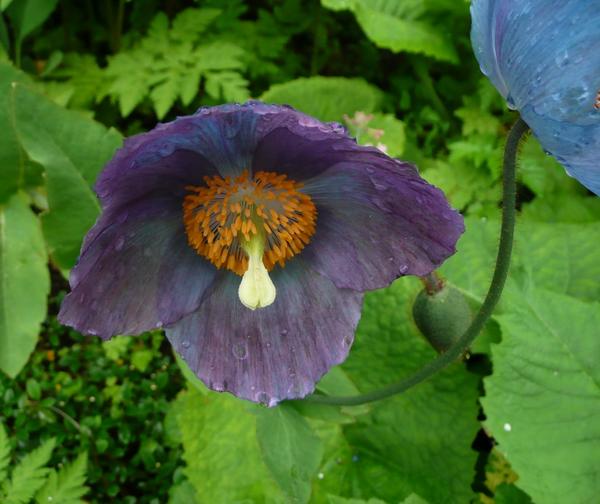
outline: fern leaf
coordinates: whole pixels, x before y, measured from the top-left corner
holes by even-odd
[[[242,102],[249,98],[248,81],[243,78],[238,72],[230,71],[222,71],[220,72],[210,72],[206,74],[206,80],[205,87],[208,94],[212,97],[218,100],[222,98],[226,101]]]
[[[178,14],[172,23],[171,36],[175,41],[186,42],[193,42],[197,41],[199,35],[203,33],[221,13],[221,9],[207,8],[196,9],[192,8],[188,8]]]
[[[55,439],[49,439],[38,448],[23,457],[21,461],[15,468],[12,473],[12,477],[10,481],[3,484],[3,490],[6,495],[4,504],[27,504],[44,484],[50,469],[43,467],[49,460],[55,445]]]
[[[174,104],[178,93],[178,81],[174,79],[169,79],[153,88],[150,94],[150,97],[152,101],[158,118],[162,119]]]
[[[46,483],[37,493],[35,499],[39,504],[51,502],[63,504],[80,504],[84,501],[80,499],[86,494],[89,489],[85,486],[87,463],[87,453],[82,453],[71,463],[66,465],[58,472],[52,471]]]
[[[7,471],[9,462],[10,452],[10,447],[4,426],[0,424],[0,485],[7,477]]]

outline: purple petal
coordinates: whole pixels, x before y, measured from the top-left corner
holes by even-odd
[[[273,270],[272,278],[277,290],[277,299],[271,306],[254,311],[245,308],[239,301],[237,291],[241,278],[228,272],[221,273],[198,311],[165,330],[167,336],[174,347],[200,379],[209,387],[218,391],[228,391],[239,397],[273,406],[281,400],[303,397],[313,391],[316,381],[333,366],[342,362],[348,354],[360,316],[362,294],[349,290],[337,289],[332,282],[303,265],[301,259],[292,260],[284,269]]]
[[[317,231],[311,242],[302,253],[311,266],[334,282],[337,287],[362,291],[383,288],[402,275],[422,276],[429,273],[455,252],[456,242],[464,230],[463,219],[459,213],[450,208],[442,192],[421,179],[413,166],[391,159],[374,149],[357,147],[356,161],[340,163],[305,183],[304,191],[311,196],[318,209]]]
[[[135,334],[174,322],[197,309],[207,287],[216,275],[216,268],[194,252],[187,242],[182,219],[180,202],[165,196],[145,198],[119,210],[106,210],[86,238],[78,263],[72,271],[70,279],[72,291],[65,298],[58,317],[61,323],[71,326],[82,332],[108,338],[117,334]]]

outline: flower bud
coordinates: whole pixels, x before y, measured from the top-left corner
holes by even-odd
[[[416,325],[427,340],[438,352],[442,353],[448,350],[460,337],[470,325],[472,318],[470,306],[462,293],[453,287],[445,285],[435,293],[429,294],[424,290],[419,293],[413,305],[413,315]]]

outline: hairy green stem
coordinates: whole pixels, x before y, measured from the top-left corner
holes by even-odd
[[[516,214],[516,161],[520,141],[530,128],[520,117],[509,132],[505,148],[503,170],[503,199],[501,232],[496,264],[491,284],[482,306],[469,327],[457,342],[444,353],[407,378],[377,390],[361,395],[343,397],[336,397],[321,395],[308,396],[305,401],[314,403],[343,406],[350,406],[359,405],[376,401],[401,393],[422,382],[439,372],[464,354],[490,318],[500,298],[509,272],[513,243]]]

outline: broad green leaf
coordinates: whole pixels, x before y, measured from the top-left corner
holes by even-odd
[[[286,495],[289,501],[300,504],[308,502],[311,492],[311,481],[316,474],[323,454],[323,447],[321,441],[315,434],[304,418],[290,405],[283,404],[275,408],[257,410],[256,432],[263,459],[275,480]]]
[[[594,195],[582,197],[566,192],[553,193],[548,197],[536,197],[530,202],[524,205],[521,213],[524,220],[535,221],[549,223],[582,223],[600,221],[600,198]]]
[[[262,459],[261,451],[256,438],[256,416],[246,410],[246,403],[225,394],[211,393],[205,397],[193,388],[178,396],[176,409],[183,442],[187,478],[197,491],[197,504],[229,504],[233,502],[258,502],[263,503],[282,502],[283,496],[270,476],[269,472]]]
[[[0,135],[0,204],[4,202],[23,185],[25,174],[25,157],[19,145],[19,141],[14,128],[15,118],[14,102],[13,98],[14,90],[14,83],[29,83],[28,77],[9,64],[0,62],[0,131],[3,131]]]
[[[6,432],[4,427],[2,423],[0,423],[0,485],[4,482],[8,475],[7,471],[9,466],[10,458],[10,446]]]
[[[329,504],[386,504],[386,502],[379,499],[374,498],[367,500],[351,498],[345,498],[337,496],[329,496],[328,500]]]
[[[54,10],[59,0],[14,0],[11,5],[7,13],[11,20],[15,30],[16,43],[20,45],[23,39],[44,22]]]
[[[520,282],[529,281],[540,287],[559,293],[563,293],[584,300],[600,300],[600,261],[598,261],[597,246],[600,241],[600,223],[576,224],[548,224],[518,220],[516,228],[515,245],[511,270],[511,278]],[[442,274],[467,295],[481,303],[490,282],[497,249],[499,224],[496,220],[480,219],[466,219],[466,232],[457,244],[457,254],[448,260],[441,269]]]
[[[47,265],[47,256],[39,221],[29,207],[27,199],[22,194],[16,194],[6,205],[0,205],[0,369],[10,376],[15,377],[26,363],[37,342],[41,324],[46,317],[47,299],[50,288],[50,283]]]
[[[549,504],[571,502],[594,502],[600,493],[600,467],[597,462],[600,449],[600,372],[598,365],[600,346],[598,331],[600,324],[600,303],[583,303],[572,298],[547,291],[531,288],[523,291],[512,289],[505,293],[511,308],[498,317],[503,336],[502,343],[493,347],[492,354],[494,365],[493,375],[485,379],[485,396],[482,401],[487,420],[485,424],[498,443],[498,447],[519,476],[517,484],[531,496],[534,502]]]
[[[281,84],[275,84],[261,96],[261,100],[266,102],[290,105],[308,114],[325,121],[341,121],[345,115],[351,116],[360,111],[368,113],[378,110],[382,104],[383,95],[379,89],[361,79],[352,79],[340,77],[313,77],[309,78],[301,78]]]
[[[71,463],[67,464],[57,472],[52,470],[48,479],[44,486],[39,490],[35,497],[38,504],[46,504],[50,502],[65,504],[83,504],[82,497],[87,493],[88,489],[85,485],[87,461],[87,453],[82,453]]]
[[[334,10],[348,9],[352,11],[368,38],[372,40],[377,46],[397,52],[404,52],[421,53],[445,61],[458,63],[458,56],[450,40],[443,36],[439,28],[432,25],[421,14],[425,13],[424,2],[420,0],[400,2],[396,0],[380,0],[376,2],[372,0],[321,0],[323,5]]]
[[[44,485],[49,469],[44,467],[48,462],[55,446],[55,439],[49,439],[38,448],[23,457],[13,470],[10,481],[4,481],[1,489],[5,496],[2,504],[28,504],[37,491]]]
[[[478,429],[477,414],[478,380],[466,370],[462,363],[456,363],[438,375],[401,395],[374,404],[370,415],[358,417],[356,424],[343,428],[350,445],[354,447],[357,483],[363,494],[394,502],[407,498],[412,493],[416,493],[433,502],[460,503],[468,502],[473,493],[470,487],[473,476],[476,454],[470,447]],[[411,316],[412,303],[421,286],[415,279],[403,278],[386,289],[367,294],[353,350],[343,367],[363,391],[371,390],[408,376],[435,357],[435,352],[418,332]]]
[[[0,0],[0,12],[4,10],[11,4],[13,0]]]
[[[366,114],[363,112],[357,112],[352,118],[345,114],[344,121],[352,136],[356,138],[357,142],[363,145],[369,145],[377,147],[392,157],[400,157],[404,151],[405,142],[406,138],[405,133],[404,123],[391,114]]]
[[[94,223],[99,211],[99,204],[90,186],[105,163],[112,155],[121,142],[121,137],[114,130],[110,130],[76,112],[63,109],[45,98],[21,86],[17,86],[15,93],[16,123],[19,137],[29,158],[45,168],[49,211],[42,216],[43,230],[52,259],[63,270],[71,269],[77,258],[84,235]]]

